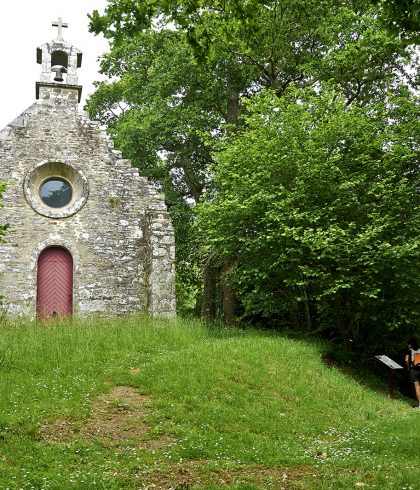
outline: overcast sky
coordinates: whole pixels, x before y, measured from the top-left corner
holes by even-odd
[[[54,39],[57,35],[58,31],[56,27],[52,27],[52,23],[60,17],[70,26],[62,31],[64,39],[72,44],[83,52],[82,66],[79,70],[79,84],[83,86],[81,109],[87,95],[93,91],[92,82],[99,78],[97,58],[107,50],[108,43],[102,38],[89,33],[87,14],[96,9],[102,13],[107,4],[107,0],[0,0],[0,130],[32,104],[35,100],[35,82],[39,80],[42,66],[36,63],[36,48]]]

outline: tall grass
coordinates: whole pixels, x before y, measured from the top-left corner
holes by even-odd
[[[420,416],[404,401],[392,400],[359,384],[336,369],[327,367],[321,360],[325,344],[293,340],[267,332],[235,330],[183,320],[160,321],[142,317],[119,318],[40,324],[22,322],[0,327],[0,488],[141,488],[152,481],[158,489],[176,485],[175,471],[180,471],[190,488],[267,488],[283,477],[285,488],[353,488],[357,486],[384,488],[420,488],[418,459]],[[151,399],[146,417],[149,429],[142,443],[124,439],[114,444],[100,438],[47,441],[39,438],[40,426],[56,420],[71,420],[82,425],[90,417],[95,396],[118,385],[132,386]]]

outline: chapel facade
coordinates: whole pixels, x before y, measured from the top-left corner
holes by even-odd
[[[0,212],[1,222],[10,224],[5,243],[0,244],[0,290],[4,306],[10,314],[43,317],[100,313],[119,314],[144,311],[154,316],[175,316],[175,282],[174,259],[175,252],[173,228],[163,198],[113,146],[100,126],[78,111],[82,87],[78,85],[78,71],[82,63],[82,52],[63,39],[62,28],[68,26],[60,20],[52,25],[58,26],[58,37],[37,49],[37,61],[41,66],[41,78],[36,84],[36,102],[0,132],[0,179],[9,184],[3,196],[3,207]]]

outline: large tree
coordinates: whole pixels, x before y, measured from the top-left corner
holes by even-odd
[[[175,222],[178,254],[178,268],[184,284],[190,282],[197,289],[197,239],[191,232],[194,205],[200,201],[203,190],[212,186],[209,170],[213,158],[210,149],[221,137],[235,132],[242,124],[240,114],[247,111],[245,101],[269,87],[280,98],[291,84],[302,89],[326,81],[339,85],[347,104],[366,104],[372,100],[381,101],[387,90],[398,84],[400,78],[407,76],[404,63],[410,56],[407,46],[384,29],[374,9],[364,2],[330,0],[316,1],[292,0],[204,2],[111,0],[104,13],[94,12],[91,17],[91,30],[105,34],[110,39],[111,53],[103,59],[102,70],[112,81],[101,83],[88,105],[90,115],[107,123],[116,143],[143,173],[157,182],[164,191]],[[203,300],[203,312],[214,313],[216,285],[221,284],[224,288],[226,314],[231,317],[234,309],[234,297],[225,280],[218,281],[216,273],[221,267],[225,273],[231,266],[229,261],[222,263],[209,253],[204,268],[205,294]]]
[[[244,127],[221,146],[214,169],[215,189],[199,207],[198,225],[210,251],[224,257],[235,257],[235,266],[229,277],[240,295],[246,317],[290,325],[313,331],[328,330],[344,340],[364,340],[369,336],[381,335],[390,330],[410,328],[420,320],[420,204],[419,200],[420,112],[419,99],[403,88],[383,102],[363,107],[347,105],[345,96],[335,88],[320,86],[316,91],[292,89],[280,99],[271,91],[254,98],[249,104]]]

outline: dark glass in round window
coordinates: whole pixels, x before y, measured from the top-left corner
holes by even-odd
[[[50,207],[55,208],[60,208],[65,206],[71,201],[72,197],[72,189],[69,183],[63,179],[57,178],[51,178],[46,181],[41,185],[39,193],[43,203]]]

